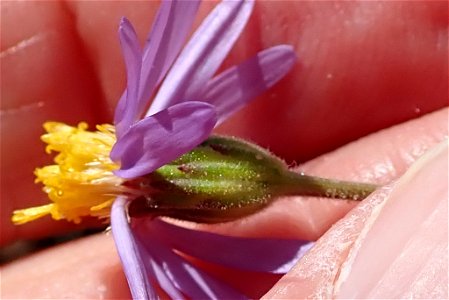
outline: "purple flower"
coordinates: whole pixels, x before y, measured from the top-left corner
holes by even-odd
[[[199,5],[199,1],[163,1],[145,45],[141,52],[133,26],[124,18],[121,23],[119,33],[127,71],[127,87],[118,104],[114,121],[116,128],[117,141],[111,152],[111,159],[120,164],[120,169],[114,173],[121,178],[130,179],[148,174],[194,148],[208,137],[214,127],[245,105],[252,99],[273,85],[289,71],[295,62],[295,57],[292,47],[284,45],[276,46],[260,52],[252,58],[217,75],[215,73],[245,26],[253,7],[253,1],[224,1],[215,8],[198,29],[179,55],[181,48],[189,31]],[[138,299],[157,298],[155,284],[159,286],[172,298],[213,298],[230,299],[245,298],[242,294],[198,269],[181,256],[179,252],[205,261],[238,269],[274,273],[285,273],[310,246],[308,242],[281,240],[236,238],[182,228],[158,219],[144,218],[130,218],[127,213],[128,199],[119,196],[114,202],[111,214],[112,231],[133,298]],[[146,115],[147,103],[152,95],[154,100]]]
[[[158,13],[151,32],[141,53],[135,32],[131,24],[124,18],[121,23],[119,33],[127,70],[127,88],[117,106],[114,122],[116,127],[117,141],[111,153],[112,160],[120,163],[120,168],[115,174],[123,178],[132,178],[147,174],[192,149],[209,136],[213,128],[282,78],[292,67],[296,59],[292,46],[283,45],[277,46],[260,52],[254,57],[215,76],[214,75],[247,22],[253,7],[253,1],[225,1],[219,4],[204,21],[178,56],[179,52],[192,23],[200,1],[164,1]],[[141,119],[146,109],[149,98],[165,77],[145,118]]]

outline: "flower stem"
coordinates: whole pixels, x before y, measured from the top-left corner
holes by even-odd
[[[134,182],[129,182],[130,185],[135,185],[137,189],[144,187],[152,191],[141,199],[135,200],[129,208],[129,214],[136,217],[140,215],[164,216],[204,223],[215,223],[231,221],[251,214],[261,210],[281,196],[309,196],[353,200],[361,200],[373,192],[378,187],[372,184],[341,181],[310,176],[293,172],[283,161],[259,146],[231,137],[212,136],[194,149],[175,160]]]
[[[320,197],[351,200],[355,201],[359,201],[365,198],[375,190],[377,186],[373,184],[344,181],[335,180],[305,175],[302,173],[297,173],[289,170],[283,177],[279,187],[281,196],[282,195],[315,196]]]

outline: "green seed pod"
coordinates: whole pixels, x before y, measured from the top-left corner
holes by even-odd
[[[341,190],[337,184],[349,184],[342,182],[336,182],[307,176],[290,171],[284,162],[261,147],[236,138],[220,136],[212,136],[188,153],[148,175],[129,182],[130,185],[151,191],[148,196],[134,200],[129,207],[129,215],[134,216],[153,214],[157,216],[161,215],[199,222],[213,223],[230,221],[257,212],[266,206],[276,197],[284,195],[312,195],[329,197],[348,198],[347,190]],[[372,185],[365,186],[372,192]],[[350,183],[351,187],[355,184]]]
[[[274,186],[283,173],[288,171],[284,163],[264,149],[239,139],[220,136],[212,136],[193,150],[150,174],[138,179],[141,188],[149,188],[153,191],[145,200],[140,199],[130,207],[130,214],[146,213],[150,210],[154,213],[200,222],[222,222],[231,220],[254,213],[267,205],[273,196]]]

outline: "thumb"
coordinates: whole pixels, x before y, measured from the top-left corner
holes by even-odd
[[[448,266],[448,191],[447,184],[448,146],[446,141],[434,148],[419,160],[394,184],[379,191],[366,200],[335,225],[300,262],[290,273],[279,281],[265,297],[269,298],[419,298],[423,297],[448,298],[447,274]]]

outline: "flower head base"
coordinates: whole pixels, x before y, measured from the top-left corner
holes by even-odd
[[[63,219],[79,223],[82,216],[108,217],[112,202],[116,196],[125,193],[129,193],[129,189],[122,185],[123,180],[112,173],[118,167],[108,156],[116,139],[113,125],[98,125],[96,132],[87,131],[87,123],[81,123],[76,127],[69,126],[59,122],[48,122],[43,125],[47,133],[42,136],[42,140],[48,144],[46,150],[49,154],[52,150],[58,153],[54,160],[56,164],[43,167],[35,170],[36,182],[42,182],[44,186],[43,190],[53,202],[47,205],[14,211],[13,223],[22,224],[49,214],[56,220]]]

